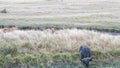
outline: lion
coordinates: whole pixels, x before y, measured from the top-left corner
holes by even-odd
[[[15,25],[15,27],[7,28],[9,27],[3,28],[3,32],[6,33],[7,32],[11,32],[18,29],[17,28]]]

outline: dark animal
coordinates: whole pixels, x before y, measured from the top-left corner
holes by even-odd
[[[5,9],[1,10],[1,13],[7,13],[7,11],[8,10]]]
[[[91,51],[89,47],[85,46],[81,46],[79,51],[81,55],[81,59],[80,59],[84,66],[87,68],[89,67],[89,62],[92,61]]]

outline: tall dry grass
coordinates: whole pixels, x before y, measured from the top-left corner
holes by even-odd
[[[6,43],[13,45],[16,45],[18,49],[19,53],[28,53],[37,54],[41,52],[51,52],[55,53],[62,52],[78,52],[80,46],[83,45],[88,45],[91,49],[93,51],[107,52],[112,51],[119,51],[120,49],[120,35],[115,36],[108,34],[98,32],[94,31],[82,30],[75,29],[71,29],[57,30],[53,33],[52,33],[50,29],[46,30],[42,30],[44,31],[36,30],[24,30],[26,31],[20,30],[15,30],[11,32],[8,32],[4,33],[1,29],[0,32],[0,46]]]

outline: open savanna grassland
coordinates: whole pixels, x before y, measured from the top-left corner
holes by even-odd
[[[119,23],[120,17],[120,10],[119,5],[120,7],[120,2],[117,0],[100,0],[102,1],[96,0],[90,0],[92,1],[84,0],[80,0],[82,1],[76,0],[70,0],[72,1],[66,0],[43,0],[37,1],[39,0],[33,0],[33,3],[32,0],[29,2],[26,0],[26,2],[22,1],[20,2],[16,0],[15,1],[15,3],[7,2],[1,2],[0,7],[1,5],[0,9],[6,8],[7,12],[9,12],[5,14],[1,13],[0,14],[0,26],[1,28],[9,26],[13,26],[15,25],[20,29],[39,29],[43,30],[44,29],[53,27],[57,29],[72,28],[84,29],[95,30],[113,32],[120,32],[120,21]]]
[[[1,68],[32,68],[32,66],[36,66],[39,68],[49,68],[51,67],[49,66],[54,66],[50,68],[78,68],[81,67],[81,63],[79,63],[80,56],[79,53],[79,47],[82,45],[87,45],[91,48],[93,57],[92,67],[90,68],[119,68],[120,61],[119,56],[120,58],[120,35],[112,36],[114,35],[107,34],[104,32],[118,32],[119,35],[120,29],[120,10],[119,5],[120,7],[120,1],[118,0],[65,0],[34,0],[34,2],[26,0],[26,3],[22,0],[16,1],[18,0],[14,0],[14,3],[10,0],[5,0],[7,1],[0,0],[0,11],[4,9],[6,9],[7,13],[0,13],[0,64]],[[8,30],[12,28],[6,28],[7,31],[4,32],[2,28],[9,27],[13,27],[11,26],[15,26],[19,29],[18,30],[14,29],[10,30]],[[50,28],[55,28],[55,32],[52,32]],[[55,65],[60,66],[63,66],[61,67],[55,67]],[[98,31],[103,31],[103,33],[97,32]],[[111,61],[115,61],[116,63],[111,62]],[[67,65],[68,63],[68,66],[64,66]],[[98,65],[99,67],[95,66]],[[73,64],[76,63],[78,64]]]
[[[31,64],[48,63],[48,67],[49,67],[49,63],[53,63],[59,61],[73,63],[79,62],[80,57],[79,54],[79,47],[82,45],[87,45],[91,48],[93,57],[94,57],[94,62],[102,61],[106,61],[106,62],[110,61],[114,61],[113,60],[117,62],[120,60],[116,58],[119,58],[120,54],[120,45],[119,40],[120,42],[120,36],[114,36],[107,34],[100,33],[98,32],[85,30],[71,29],[57,30],[53,33],[52,34],[51,30],[47,29],[47,30],[40,31],[42,30],[17,30],[10,32],[4,33],[1,29],[0,34],[0,65],[3,65],[4,67],[12,65],[23,64],[27,64],[28,66]]]

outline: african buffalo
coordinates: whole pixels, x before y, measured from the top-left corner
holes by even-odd
[[[85,67],[88,67],[89,66],[89,62],[92,61],[91,51],[90,48],[84,45],[85,46],[81,46],[79,50],[81,57],[81,59],[80,59],[84,66],[85,64]]]

